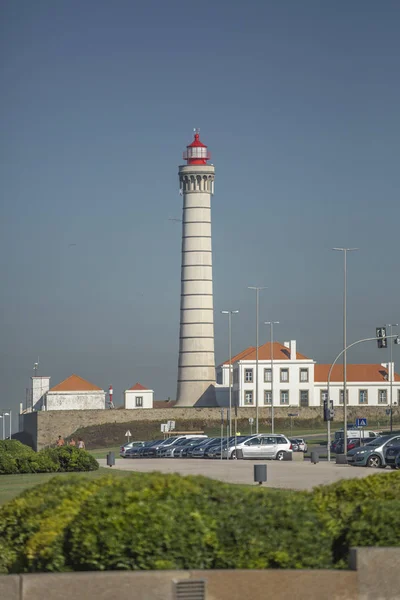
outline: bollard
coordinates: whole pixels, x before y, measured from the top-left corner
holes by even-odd
[[[311,461],[313,464],[317,464],[319,461],[319,455],[317,451],[312,451],[311,454]]]
[[[265,465],[254,465],[254,481],[259,483],[260,486],[262,483],[267,481],[267,466]]]
[[[347,455],[343,454],[337,454],[336,457],[336,464],[347,464]]]
[[[115,465],[115,453],[113,452],[109,452],[107,455],[107,465],[111,467]]]

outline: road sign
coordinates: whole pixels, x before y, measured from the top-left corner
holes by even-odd
[[[165,424],[161,424],[161,432],[163,433],[167,433],[168,431],[168,425],[166,422]]]
[[[169,420],[168,422],[167,420],[168,430],[168,431],[172,431],[175,430],[175,421],[173,420]]]
[[[132,435],[129,429],[125,434],[125,437],[131,437]]]
[[[251,423],[251,426],[254,422],[254,418],[249,418],[248,420],[250,425]]]
[[[357,418],[356,421],[356,427],[366,427],[367,425],[367,419],[365,418]]]

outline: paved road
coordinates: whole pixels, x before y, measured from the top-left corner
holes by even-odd
[[[230,483],[253,484],[253,464],[267,464],[267,480],[266,486],[270,487],[303,490],[309,490],[318,485],[332,483],[341,479],[347,479],[367,476],[377,472],[382,473],[391,471],[387,469],[378,470],[344,465],[329,464],[325,461],[314,465],[307,461],[303,462],[291,461],[286,462],[270,461],[256,461],[242,460],[234,461],[183,459],[126,459],[118,458],[114,468],[139,472],[159,471],[165,473],[178,473],[182,475],[201,475]],[[100,466],[106,466],[106,459],[98,459]]]

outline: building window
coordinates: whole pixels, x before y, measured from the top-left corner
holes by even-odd
[[[280,381],[283,382],[288,382],[289,380],[289,370],[285,368],[280,370]]]
[[[253,382],[253,369],[245,369],[245,382]]]
[[[328,390],[326,389],[320,391],[320,404],[323,405],[324,403],[324,401],[328,400]]]
[[[265,390],[264,393],[264,404],[267,405],[271,405],[272,403],[272,392],[270,391]]]
[[[235,369],[233,372],[233,383],[236,384],[239,382],[239,376],[238,378],[239,373],[238,369]]]
[[[359,392],[359,404],[368,404],[368,390],[362,389],[360,389]]]
[[[248,390],[244,392],[244,402],[246,405],[250,405],[253,404],[253,391],[249,390]]]
[[[385,390],[378,390],[378,404],[387,404],[387,390],[383,389]]]
[[[342,388],[340,391],[339,403],[342,404],[344,403],[344,391]],[[349,395],[349,391],[347,388],[346,390],[346,404],[348,404]]]
[[[309,380],[309,370],[307,369],[300,369],[300,382],[308,382]]]
[[[272,369],[270,368],[265,368],[264,371],[264,382],[271,382],[272,380]]]
[[[283,405],[288,405],[289,403],[289,391],[287,390],[281,390],[280,395],[280,404]]]
[[[135,397],[135,406],[138,407],[143,407],[143,397]]]
[[[309,391],[307,390],[300,390],[300,406],[303,407],[308,407],[309,405]]]

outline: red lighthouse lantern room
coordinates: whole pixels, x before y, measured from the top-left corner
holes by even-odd
[[[194,141],[189,145],[183,155],[183,157],[187,162],[188,165],[205,165],[211,157],[211,155],[206,145],[203,144],[200,140],[199,129],[195,129],[194,137]]]

